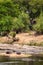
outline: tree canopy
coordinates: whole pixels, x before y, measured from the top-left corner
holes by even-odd
[[[3,31],[9,30],[10,31],[10,30],[16,30],[16,31],[18,30],[21,29],[21,30],[29,30],[29,26],[30,24],[29,23],[30,23],[30,18],[32,18],[32,19],[37,19],[37,21],[40,21],[38,20],[40,18],[40,15],[41,15],[41,17],[43,17],[43,0],[0,0],[0,33],[3,30]],[[43,19],[41,18],[41,19]],[[38,19],[37,18],[38,18]],[[42,20],[43,21],[43,20]],[[40,22],[41,22],[41,21]],[[42,30],[43,30],[43,29]]]

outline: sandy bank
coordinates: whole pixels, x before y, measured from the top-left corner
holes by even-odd
[[[5,56],[6,57],[7,56],[11,58],[20,58],[27,57],[31,57],[33,55],[25,54],[21,54],[19,55],[15,53],[9,54],[4,53],[0,53],[0,56]]]
[[[4,53],[0,53],[0,56],[3,57],[14,58],[24,58],[35,57],[43,57],[43,54],[37,54],[31,55],[33,54],[21,54],[19,55],[15,53],[9,54]]]
[[[20,41],[15,41],[12,43],[17,43],[20,44],[18,43],[23,44],[29,44],[31,42],[35,42],[39,44],[42,42],[43,42],[43,35],[39,35],[35,36],[35,32],[31,32],[29,33],[22,33],[16,34],[16,38],[20,39],[18,40]],[[11,38],[11,39],[6,36],[4,37],[0,37],[0,44],[1,42],[4,43],[10,43],[14,40]]]

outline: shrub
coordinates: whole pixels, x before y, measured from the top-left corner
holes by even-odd
[[[18,15],[18,19],[16,16],[14,19],[13,23],[13,27],[16,32],[25,32],[29,30],[29,17],[27,13],[23,12],[22,11],[20,15]]]
[[[37,24],[33,26],[33,28],[37,33],[42,34],[43,32],[43,16],[39,16],[41,17],[37,18],[36,22],[37,20]]]
[[[8,16],[6,16],[0,19],[0,32],[6,32],[7,30],[7,32],[12,30],[12,17]]]
[[[10,36],[15,37],[16,36],[16,32],[13,31],[9,33]]]
[[[5,36],[9,33],[6,31],[4,31],[0,33],[0,36]]]
[[[27,31],[29,30],[29,15],[23,11],[22,12],[19,16],[20,19],[22,19],[22,23],[24,24],[24,29],[22,30]]]
[[[18,18],[15,18],[13,22],[13,30],[17,32],[20,32],[22,29],[23,31],[23,29],[25,25],[23,23],[22,19]]]

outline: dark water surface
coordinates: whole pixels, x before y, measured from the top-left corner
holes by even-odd
[[[43,58],[41,57],[37,57],[25,58],[14,58],[4,57],[0,57],[0,65],[43,65]]]

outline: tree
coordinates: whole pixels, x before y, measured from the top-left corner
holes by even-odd
[[[18,18],[15,18],[13,21],[13,30],[17,32],[23,31],[21,30],[23,29],[25,25],[22,23],[22,19]]]
[[[7,16],[3,17],[0,21],[0,32],[2,32],[5,31],[3,32],[7,31],[11,31],[12,29],[12,20],[10,16]]]
[[[40,34],[43,34],[43,16],[41,15],[36,19],[37,23],[37,25],[36,23],[33,27],[36,32]]]
[[[29,7],[30,5],[29,9],[31,10],[30,15],[32,18],[39,16],[42,9],[43,9],[42,5],[43,7],[43,0],[37,0],[39,1],[35,0],[30,0],[29,3]]]

